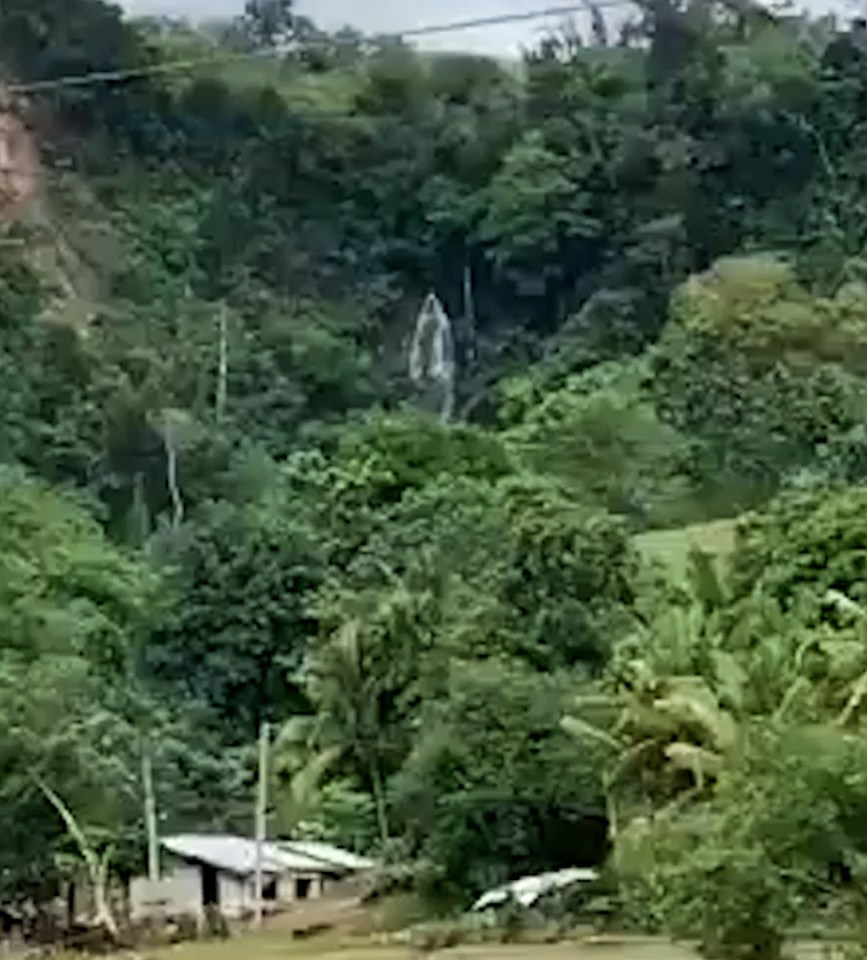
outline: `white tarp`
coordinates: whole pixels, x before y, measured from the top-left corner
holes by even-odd
[[[533,905],[543,896],[555,890],[563,889],[577,883],[588,883],[598,879],[598,872],[587,868],[570,868],[559,871],[524,877],[510,883],[487,892],[480,897],[473,906],[473,910],[480,911],[503,905],[512,899],[525,908]]]

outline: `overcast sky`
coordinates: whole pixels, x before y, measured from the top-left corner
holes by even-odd
[[[568,0],[296,0],[297,10],[312,17],[317,23],[326,28],[336,28],[348,24],[365,32],[394,32],[415,27],[513,13],[554,6],[568,5]],[[427,48],[464,49],[495,54],[514,52],[523,44],[530,44],[543,33],[546,21],[541,19],[528,22],[480,28],[425,39],[424,44]],[[119,0],[132,13],[183,15],[195,19],[236,14],[243,6],[243,0]],[[564,18],[548,18],[548,25],[555,25]]]
[[[365,32],[395,32],[414,27],[525,11],[568,4],[568,0],[296,0],[298,12],[309,15],[324,28],[336,28],[348,24]],[[425,39],[424,46],[434,49],[469,50],[497,55],[516,52],[521,46],[530,44],[544,32],[546,20],[540,20],[481,28]],[[131,13],[181,15],[196,19],[236,14],[243,6],[243,0],[119,0]],[[834,10],[848,15],[861,0],[795,0],[796,6],[801,7],[806,3],[815,12]],[[624,11],[614,9],[609,14],[613,27]],[[564,18],[548,18],[548,26],[555,25]],[[585,14],[576,17],[579,23],[588,21]]]

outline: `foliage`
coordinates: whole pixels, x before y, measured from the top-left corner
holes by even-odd
[[[140,632],[151,583],[146,571],[107,542],[99,527],[80,504],[52,492],[17,471],[4,469],[0,476],[2,523],[2,588],[0,592],[0,696],[2,777],[0,804],[11,827],[0,846],[3,895],[22,899],[31,893],[50,891],[64,848],[64,829],[41,791],[40,784],[64,797],[65,804],[86,814],[86,828],[99,838],[116,837],[135,827],[130,815],[129,723],[124,717],[122,697],[112,693],[112,685],[125,677],[135,641]]]
[[[122,668],[133,632],[142,624],[148,586],[146,574],[132,561],[107,543],[97,523],[79,504],[55,494],[12,468],[0,472],[0,626],[4,650],[30,660],[49,653],[80,657],[106,669]]]
[[[600,227],[585,211],[587,200],[567,159],[559,156],[546,148],[540,136],[532,135],[513,147],[503,160],[500,170],[491,182],[488,209],[481,226],[481,236],[495,247],[498,267],[522,268],[531,274],[536,282],[544,281],[547,262],[558,261],[562,246],[574,245],[577,240],[595,238]]]
[[[843,902],[851,923],[860,909],[859,896],[851,878],[861,875],[864,838],[857,817],[865,801],[862,767],[864,746],[860,739],[842,740],[828,730],[783,731],[759,727],[752,734],[743,759],[719,784],[713,797],[685,811],[664,817],[652,830],[638,823],[625,843],[624,872],[634,880],[637,899],[667,928],[680,933],[700,933],[704,952],[711,956],[779,956],[784,932],[808,914],[821,916],[821,909]]]
[[[140,753],[152,751],[162,829],[247,829],[256,734],[263,719],[280,729],[272,769],[278,828],[412,857],[418,885],[461,897],[515,873],[601,859],[605,811],[626,898],[646,921],[703,938],[709,952],[774,954],[791,919],[821,906],[839,922],[858,913],[863,702],[867,694],[863,497],[865,447],[864,58],[861,33],[746,6],[697,9],[651,5],[614,40],[598,8],[588,32],[561,30],[528,50],[520,71],[479,56],[421,54],[402,43],[323,29],[284,0],[252,0],[234,21],[200,28],[153,18],[136,24],[99,0],[6,0],[0,10],[2,79],[30,83],[87,73],[131,71],[126,83],[33,87],[27,103],[5,100],[40,146],[38,203],[0,213],[0,807],[10,837],[0,844],[0,898],[47,903],[71,865],[73,821],[99,861],[124,876],[141,866]],[[405,370],[413,315],[431,290],[451,317],[456,362],[454,423],[424,416]],[[629,868],[629,845],[646,815],[641,868]],[[173,59],[210,61],[186,72],[160,70]],[[641,563],[673,551],[670,568]],[[274,57],[242,55],[270,45]]]
[[[865,492],[860,486],[835,491],[794,494],[779,499],[763,514],[746,518],[739,531],[739,541],[733,573],[733,586],[738,595],[743,595],[757,587],[786,607],[793,607],[807,599],[812,600],[813,610],[823,601],[828,589],[838,590],[858,602],[864,602],[864,558],[860,530],[864,515],[863,507]]]
[[[829,523],[819,520],[834,494],[780,500],[765,515],[746,522],[737,540],[729,574],[721,579],[696,556],[693,595],[662,599],[635,636],[619,644],[602,687],[578,697],[577,710],[563,722],[566,729],[585,743],[604,749],[607,758],[600,772],[616,837],[615,857],[629,908],[639,920],[679,935],[699,936],[709,956],[777,955],[794,923],[860,924],[863,844],[857,813],[864,801],[860,766],[863,761],[864,620],[862,608],[839,589],[826,589],[823,565],[807,560],[828,543]]]
[[[653,359],[653,389],[661,418],[694,439],[695,468],[706,485],[727,483],[741,509],[778,488],[787,478],[812,467],[821,477],[857,480],[857,458],[837,455],[859,435],[864,396],[857,344],[862,301],[845,286],[832,299],[811,296],[797,284],[793,271],[775,258],[756,257],[722,262],[706,274],[689,281],[673,300],[671,319]]]
[[[164,685],[180,690],[182,698],[207,707],[212,724],[222,725],[225,740],[238,744],[254,739],[262,720],[276,720],[295,703],[302,702],[290,682],[290,674],[300,666],[306,639],[314,629],[304,599],[321,577],[321,562],[304,529],[279,516],[252,507],[244,513],[214,509],[195,526],[179,530],[168,547],[166,561],[173,568],[171,601],[157,621],[145,652],[147,667]]]
[[[430,704],[424,715],[423,733],[395,783],[395,805],[418,852],[443,866],[446,882],[459,891],[481,891],[512,876],[536,872],[542,868],[597,862],[604,844],[603,811],[594,781],[592,759],[578,755],[558,725],[570,682],[567,674],[540,675],[518,664],[494,659],[475,664],[454,661],[445,697]]]
[[[691,479],[687,473],[687,443],[671,428],[660,420],[642,389],[643,371],[619,364],[595,366],[589,373],[569,377],[560,389],[550,389],[524,413],[520,423],[505,434],[508,441],[534,470],[558,477],[578,498],[599,509],[629,517],[641,525],[656,525],[688,519],[677,511],[689,506]],[[509,384],[513,396],[520,384]]]

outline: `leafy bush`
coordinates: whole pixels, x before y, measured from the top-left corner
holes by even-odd
[[[618,844],[617,859],[627,905],[647,923],[680,937],[698,937],[707,956],[777,958],[793,924],[823,919],[823,912],[829,905],[844,905],[845,924],[855,923],[861,902],[851,878],[862,869],[867,840],[861,817],[867,803],[867,785],[862,772],[867,753],[861,738],[847,737],[833,728],[779,728],[757,723],[746,730],[740,753],[722,773],[713,793],[697,803],[673,806],[652,820],[638,819],[624,832]]]
[[[765,595],[775,598],[787,609],[809,600],[815,612],[829,588],[838,590],[857,602],[867,602],[867,556],[864,545],[867,534],[867,488],[851,487],[845,489],[789,494],[770,504],[767,509],[744,520],[739,530],[737,550],[734,558],[733,585],[738,596],[744,596],[758,587]]]

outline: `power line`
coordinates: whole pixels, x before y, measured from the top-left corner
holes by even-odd
[[[505,14],[454,22],[441,25],[425,26],[407,30],[393,35],[397,38],[413,38],[460,31],[482,27],[513,23],[558,16],[563,16],[580,11],[591,12],[591,3],[585,3],[551,7],[521,13]],[[624,6],[637,6],[635,0],[601,0],[597,3],[592,3],[592,7],[605,8]]]
[[[77,88],[107,83],[116,83],[185,71],[204,66],[222,65],[254,59],[281,56],[293,49],[292,44],[236,53],[226,53],[197,58],[169,61],[133,68],[93,72],[50,79],[8,85],[5,89],[9,95],[25,95],[63,88]],[[593,4],[586,2],[549,7],[518,13],[505,14],[417,27],[382,35],[377,39],[398,41],[459,32],[484,27],[502,25],[591,11],[591,8],[602,9],[636,5],[634,0],[599,0]],[[339,37],[320,41],[324,44],[341,42]]]

